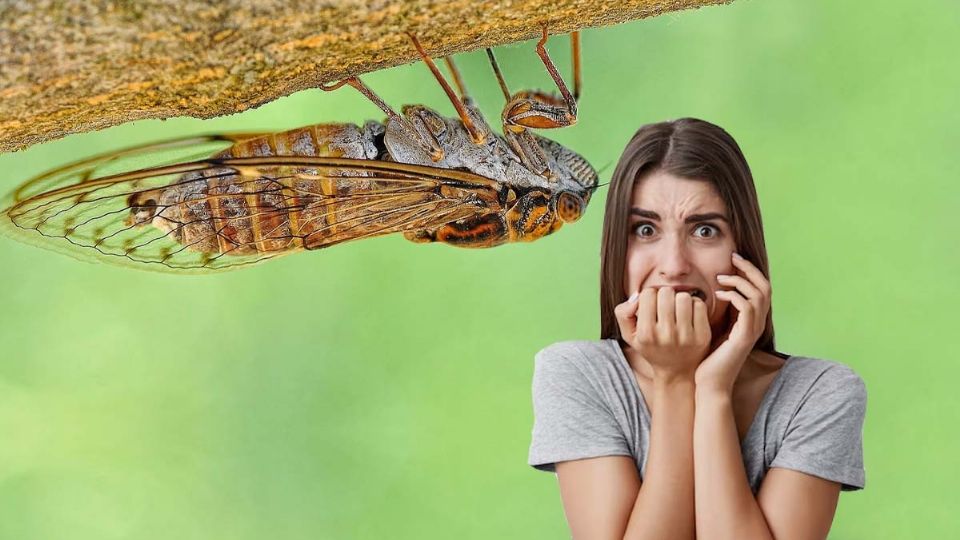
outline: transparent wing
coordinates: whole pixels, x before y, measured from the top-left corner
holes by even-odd
[[[96,260],[166,272],[211,272],[255,264],[281,255],[331,246],[342,242],[408,230],[421,230],[482,213],[500,210],[500,183],[468,172],[390,162],[344,158],[290,156],[209,158],[183,162],[183,155],[212,154],[250,135],[216,135],[175,140],[98,156],[51,171],[26,182],[10,195],[0,216],[0,230],[17,239],[86,260]],[[130,168],[146,162],[161,163],[147,168]]]

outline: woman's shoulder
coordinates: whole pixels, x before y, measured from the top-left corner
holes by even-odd
[[[865,484],[862,436],[866,411],[866,390],[862,379],[853,367],[837,360],[804,356],[792,356],[784,365],[787,377],[774,394],[774,403],[765,419],[766,429],[762,444],[755,448],[755,452],[766,452],[767,447],[772,449],[772,461],[767,462],[770,454],[764,454],[764,470],[775,468],[791,469],[840,483],[843,492],[863,488]]]
[[[538,371],[559,371],[584,374],[595,374],[615,370],[619,371],[621,361],[618,355],[622,354],[616,340],[605,339],[601,340],[571,340],[555,342],[542,348],[535,356],[535,363]]]
[[[603,339],[605,340],[570,340],[555,342],[544,347],[536,353],[537,360],[547,362],[566,362],[595,364],[599,362],[608,362],[612,359],[615,359],[618,345],[615,340]]]
[[[785,370],[784,377],[786,386],[804,394],[813,393],[826,393],[837,392],[861,394],[865,397],[866,391],[866,384],[858,372],[848,364],[832,359],[819,357],[796,355],[791,355],[785,362],[781,369]]]

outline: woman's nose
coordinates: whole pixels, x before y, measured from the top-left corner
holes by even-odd
[[[690,270],[690,262],[689,255],[686,244],[681,239],[671,238],[661,244],[661,251],[659,254],[659,264],[661,274],[668,277],[686,275]]]

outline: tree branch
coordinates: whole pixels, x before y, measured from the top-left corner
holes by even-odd
[[[626,0],[614,3],[607,0],[461,0],[443,1],[335,0],[304,2],[277,0],[206,2],[194,0],[166,1],[47,0],[9,3],[0,8],[0,152],[16,150],[73,133],[95,130],[139,119],[185,116],[208,118],[238,112],[322,83],[411,62],[419,59],[403,31],[413,31],[430,54],[436,57],[537,38],[546,22],[551,36],[589,27],[603,26],[731,0]]]

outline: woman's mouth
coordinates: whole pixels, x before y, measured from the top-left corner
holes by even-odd
[[[687,292],[692,296],[697,297],[706,302],[707,300],[706,294],[700,289],[695,288],[693,289],[676,289],[675,291],[676,293],[683,292]]]

